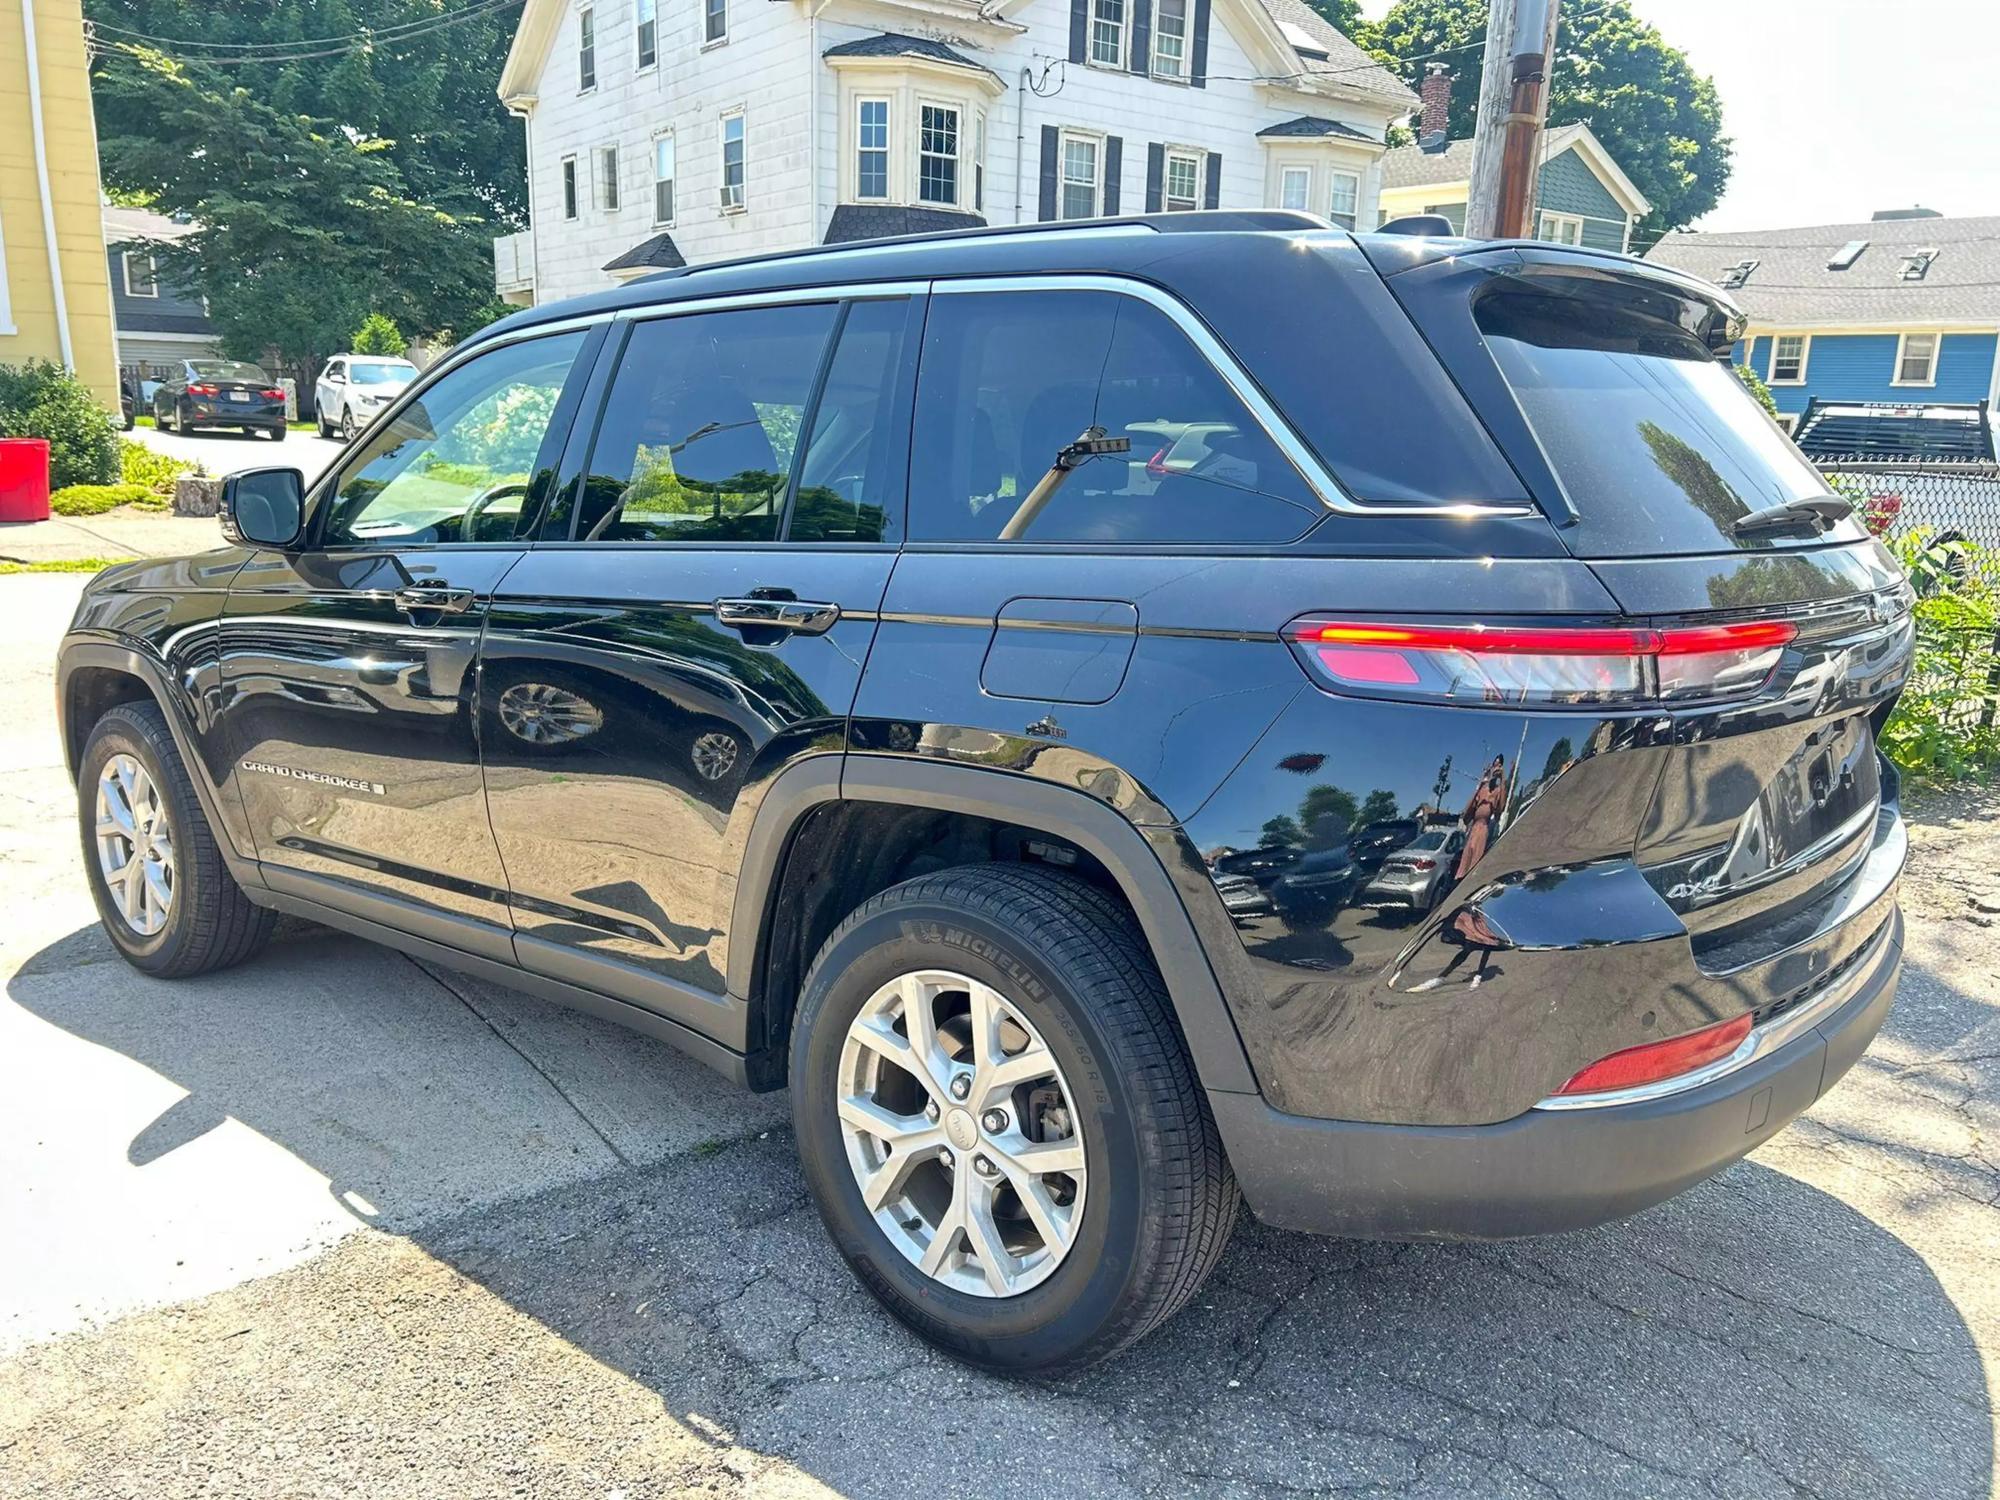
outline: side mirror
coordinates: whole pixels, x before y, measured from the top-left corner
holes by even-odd
[[[217,517],[224,535],[232,543],[286,549],[299,539],[304,513],[304,479],[299,469],[269,468],[236,473],[225,478]]]

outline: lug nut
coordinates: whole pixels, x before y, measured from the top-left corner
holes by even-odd
[[[1007,1129],[1008,1117],[1004,1110],[995,1108],[985,1112],[982,1118],[982,1126],[987,1133],[997,1134]]]
[[[974,1171],[982,1177],[994,1175],[995,1167],[985,1156],[981,1155],[974,1158]]]
[[[955,1161],[953,1153],[949,1149],[940,1151],[938,1159],[943,1167],[948,1170],[952,1170],[955,1166]]]
[[[934,1123],[939,1120],[941,1112],[938,1104],[934,1099],[927,1102],[925,1109],[926,1119]]]
[[[964,1100],[968,1095],[971,1088],[971,1080],[969,1076],[961,1073],[952,1079],[949,1086],[952,1095],[955,1099]]]

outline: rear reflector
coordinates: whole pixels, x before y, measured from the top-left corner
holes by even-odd
[[[1288,626],[1284,634],[1309,672],[1333,690],[1358,695],[1466,705],[1563,707],[1715,700],[1752,694],[1767,683],[1797,631],[1789,621],[1757,621],[1666,628],[1545,625],[1497,625],[1448,621],[1351,621],[1309,616]]]
[[[1557,1091],[1558,1096],[1596,1093],[1628,1089],[1684,1075],[1732,1055],[1752,1030],[1752,1018],[1748,1014],[1685,1035],[1616,1052],[1582,1069]]]

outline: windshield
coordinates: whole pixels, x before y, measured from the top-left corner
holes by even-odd
[[[1450,835],[1448,830],[1439,828],[1429,830],[1405,846],[1405,852],[1435,852],[1445,848]]]
[[[257,365],[245,362],[216,360],[212,361],[190,361],[190,367],[199,379],[247,384],[269,385],[270,377]]]
[[[1619,290],[1573,278],[1545,277],[1503,284],[1480,297],[1474,308],[1476,323],[1545,456],[1581,519],[1564,539],[1579,557],[1608,557],[1734,550],[1745,543],[1731,533],[1732,523],[1755,511],[1831,494],[1819,475],[1725,365],[1700,340]],[[1809,529],[1793,540],[1809,542],[1821,539]]]
[[[398,362],[355,363],[350,366],[349,372],[352,383],[363,385],[375,385],[407,383],[415,378],[417,371],[412,364]]]

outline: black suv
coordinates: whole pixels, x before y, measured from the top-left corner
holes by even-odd
[[[58,686],[89,874],[112,941],[143,971],[183,977],[249,958],[281,912],[303,915],[662,1036],[756,1090],[790,1085],[803,1169],[837,1245],[872,1292],[924,1337],[990,1368],[1072,1369],[1127,1346],[1185,1303],[1220,1256],[1242,1199],[1270,1224],[1342,1235],[1500,1237],[1581,1227],[1654,1204],[1755,1148],[1843,1074],[1881,1025],[1898,975],[1904,826],[1875,739],[1908,671],[1913,633],[1903,577],[1736,381],[1726,360],[1741,319],[1712,285],[1621,257],[1556,246],[1342,233],[1301,214],[1189,214],[865,245],[697,268],[508,318],[428,371],[309,491],[286,469],[230,482],[223,551],[108,570],[90,586],[62,650]],[[1421,902],[1368,893],[1399,846],[1451,862]]]

